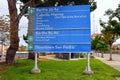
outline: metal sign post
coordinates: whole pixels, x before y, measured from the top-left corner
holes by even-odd
[[[31,71],[31,73],[40,73],[41,72],[39,68],[38,69],[37,58],[37,53],[35,53],[35,62],[34,67]]]
[[[84,70],[83,74],[88,74],[89,75],[93,74],[93,71],[91,70],[90,63],[90,53],[87,53],[87,65],[85,71]]]
[[[30,29],[33,29],[33,25],[34,23],[32,19],[34,18],[33,14],[34,16],[34,8],[30,8],[28,11],[29,15],[29,20],[28,33],[28,49],[29,51],[33,51],[34,47],[33,40],[34,42],[34,38],[33,33],[34,31]],[[39,68],[38,69],[37,58],[37,53],[35,53],[35,60],[34,67],[31,71],[31,73],[40,73],[41,72]]]

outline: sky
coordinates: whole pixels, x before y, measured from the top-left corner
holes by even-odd
[[[99,24],[99,19],[104,20],[102,21],[107,21],[108,19],[108,17],[104,16],[105,11],[109,9],[111,9],[115,10],[116,7],[117,9],[119,2],[120,4],[120,0],[95,0],[97,3],[97,9],[91,13],[91,33],[100,33],[100,30],[101,28]],[[19,31],[20,41],[20,45],[27,45],[24,41],[23,39],[22,41],[22,36],[25,35],[26,35],[27,31],[28,22],[27,18],[23,17],[22,18],[20,21],[19,27],[20,25]],[[0,16],[9,14],[7,2],[7,0],[0,0]],[[115,44],[118,43],[120,43],[120,39],[116,40]]]
[[[99,24],[99,21],[100,19],[106,22],[108,21],[108,17],[106,16],[104,16],[106,10],[110,9],[115,10],[118,6],[119,3],[120,5],[120,0],[95,0],[97,3],[97,9],[91,13],[91,32],[94,33],[100,33],[101,28]],[[120,39],[116,40],[114,44],[116,44],[120,43]],[[93,24],[93,22],[94,22],[94,23]]]

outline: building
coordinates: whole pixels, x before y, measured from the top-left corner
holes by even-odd
[[[112,47],[112,53],[119,53],[120,55],[120,44],[113,44]]]

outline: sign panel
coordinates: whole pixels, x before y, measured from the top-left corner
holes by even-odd
[[[90,35],[90,30],[89,29],[87,30],[50,30],[52,31],[48,30],[44,30],[36,31],[34,33],[34,40],[35,44],[41,44],[45,43],[43,44],[50,43],[50,44],[53,43],[51,44],[56,43],[70,43],[68,44],[72,43],[76,43],[74,44],[81,43],[86,43],[90,42],[90,37],[89,33]]]
[[[33,51],[38,52],[90,52],[91,50],[91,45],[90,28],[90,6],[88,5],[83,5],[81,6],[70,6],[52,7],[43,7],[35,8],[34,17],[34,47]]]
[[[91,51],[90,46],[91,48],[90,44],[43,44],[39,45],[35,45],[34,47],[34,51],[39,52],[87,52]]]

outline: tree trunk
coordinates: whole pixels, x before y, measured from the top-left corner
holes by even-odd
[[[8,64],[12,64],[16,62],[14,60],[16,51],[14,48],[10,47],[9,47],[6,54],[6,63]]]
[[[28,58],[29,59],[35,60],[35,52],[31,51],[29,51]],[[39,58],[39,54],[37,52],[37,58]]]
[[[19,44],[18,31],[18,26],[19,20],[17,20],[17,15],[18,17],[16,5],[16,0],[7,0],[8,2],[9,11],[10,15],[10,46],[7,51],[6,56],[6,63],[10,64],[14,63],[14,60],[17,49],[18,51]]]
[[[99,58],[99,54],[100,54],[98,50],[97,53]]]
[[[18,50],[19,46],[19,42],[18,31],[18,26],[16,26],[16,24],[11,23],[11,24],[10,28],[11,26],[10,33],[10,46],[7,51],[6,56],[6,63],[11,64],[15,63],[14,62],[15,55],[17,50]]]
[[[101,50],[101,58],[104,58],[103,52]]]
[[[109,50],[110,56],[109,60],[111,61],[112,59],[112,45],[110,45],[110,52]]]
[[[2,42],[1,47],[1,53],[3,56],[3,46],[4,46]]]
[[[18,0],[6,0],[8,1],[8,5],[10,17],[10,46],[7,51],[6,56],[6,63],[11,63],[9,64],[14,63],[14,60],[17,49],[18,51],[19,45],[19,39],[18,34],[19,22],[21,18],[25,13],[28,9],[28,8],[30,5],[31,4],[35,1],[33,0],[28,0],[30,1],[26,3],[23,8],[19,14],[17,12],[16,1]]]
[[[35,53],[33,51],[29,51],[28,58],[29,59],[35,60]]]

